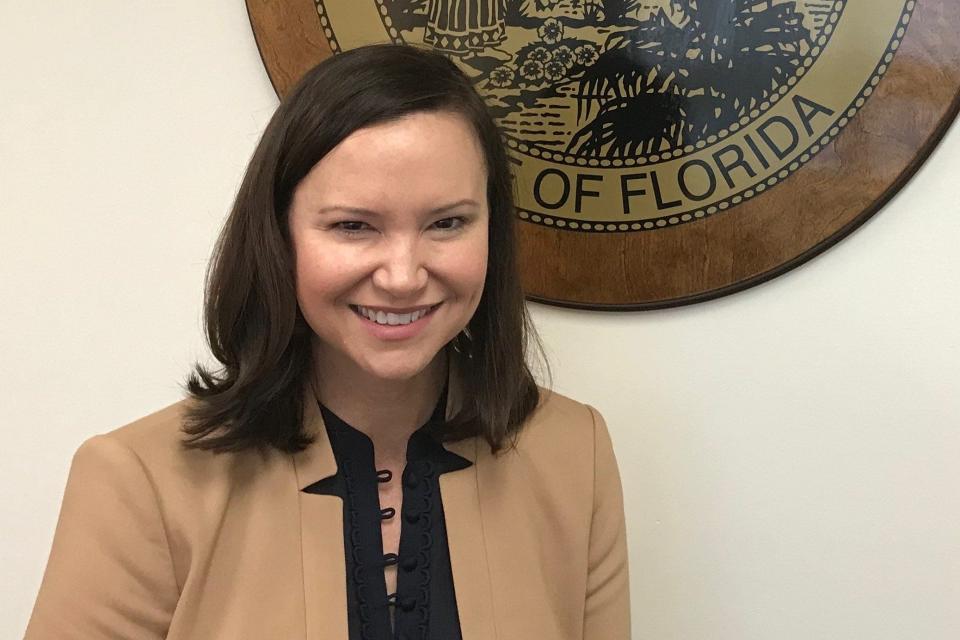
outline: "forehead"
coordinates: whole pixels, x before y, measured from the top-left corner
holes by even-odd
[[[298,188],[299,195],[317,203],[334,201],[338,204],[376,209],[429,207],[439,200],[450,201],[469,198],[485,204],[487,174],[482,149],[472,125],[461,115],[449,112],[420,112],[358,130],[346,138],[314,166]]]

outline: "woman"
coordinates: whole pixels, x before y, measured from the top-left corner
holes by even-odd
[[[26,635],[28,640],[75,638],[263,639],[520,638],[623,640],[629,637],[627,562],[622,500],[615,458],[604,422],[595,409],[537,387],[524,360],[529,329],[516,273],[510,172],[499,134],[481,99],[455,65],[437,53],[391,45],[360,48],[325,61],[306,75],[273,115],[249,166],[215,253],[208,283],[206,321],[217,372],[198,365],[188,384],[190,397],[118,430],[86,441],[75,456],[44,581]]]

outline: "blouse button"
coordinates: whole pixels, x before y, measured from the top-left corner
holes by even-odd
[[[416,524],[419,520],[420,514],[417,512],[406,510],[404,513],[404,519],[410,524]]]
[[[408,612],[412,611],[416,605],[416,599],[412,597],[406,597],[400,599],[400,606],[403,611]]]
[[[408,557],[402,560],[401,565],[405,572],[410,572],[414,570],[417,566],[418,562],[416,557]]]

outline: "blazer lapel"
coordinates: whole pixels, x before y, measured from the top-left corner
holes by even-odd
[[[463,640],[490,640],[497,637],[493,606],[492,591],[482,517],[477,468],[480,439],[475,437],[451,443],[444,443],[444,448],[471,461],[471,466],[443,474],[439,478],[457,606]],[[454,357],[449,360],[448,391],[446,413],[448,419],[458,411],[462,400],[462,391]]]
[[[454,586],[463,640],[490,640],[497,637],[494,624],[494,615],[486,545],[484,537],[476,463],[467,468],[442,474],[439,479],[445,518]],[[445,445],[448,450],[472,461],[476,459],[477,438],[473,438],[459,442]]]
[[[310,391],[311,401],[305,402],[304,419],[306,430],[315,437],[313,444],[305,450],[293,455],[299,496],[306,632],[306,640],[348,640],[346,577],[343,537],[343,501],[336,496],[305,493],[302,489],[317,481],[336,475],[337,466],[322,417]]]

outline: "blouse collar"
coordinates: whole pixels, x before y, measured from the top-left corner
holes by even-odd
[[[471,465],[470,461],[443,448],[435,435],[441,432],[445,421],[444,417],[447,393],[442,393],[429,419],[409,436],[406,449],[406,463],[432,463],[438,474],[461,469]],[[346,459],[356,460],[372,468],[374,464],[374,444],[368,435],[352,426],[335,414],[323,404],[319,403],[322,418],[338,465]]]
[[[324,414],[314,395],[312,387],[308,382],[304,396],[310,399],[304,402],[304,430],[314,441],[304,450],[293,455],[299,489],[303,489],[323,479],[336,475],[338,468]],[[462,395],[461,381],[455,357],[448,359],[448,377],[445,397],[441,397],[431,419],[415,432],[417,444],[432,448],[431,443],[436,446],[434,454],[450,453],[462,460],[459,464],[452,458],[447,458],[453,466],[451,470],[467,467],[477,461],[477,438],[470,438],[455,442],[439,442],[428,436],[426,432],[434,419],[439,419],[441,413],[446,421],[455,416],[460,407]],[[328,415],[334,418],[351,430],[366,436],[327,411]],[[416,446],[417,451],[422,451],[424,447]]]

